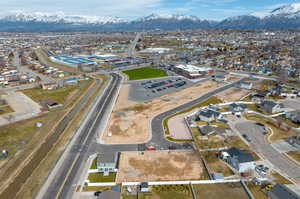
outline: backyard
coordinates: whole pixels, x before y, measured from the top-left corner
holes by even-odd
[[[223,199],[248,199],[248,197],[241,184],[239,183],[227,183],[221,184],[223,183],[219,183],[215,184],[207,184],[193,185],[196,191],[197,198],[201,198],[218,199],[222,198]]]

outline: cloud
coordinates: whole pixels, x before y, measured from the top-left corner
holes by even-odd
[[[119,16],[124,17],[139,16],[146,13],[159,8],[163,0],[83,0],[21,0],[14,0],[6,1],[0,0],[0,10],[2,13],[8,10],[21,10],[29,12],[33,11],[52,12],[62,11],[68,14],[85,14],[89,15],[112,16]]]

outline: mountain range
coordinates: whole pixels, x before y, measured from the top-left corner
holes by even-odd
[[[183,15],[153,14],[145,17],[130,21],[115,17],[84,16],[82,15],[67,15],[61,12],[55,13],[45,13],[39,12],[29,13],[19,12],[4,16],[0,18],[0,31],[24,32],[37,31],[97,31],[120,30],[149,30],[160,29],[164,30],[185,29],[197,29],[220,28],[236,28],[259,29],[285,29],[300,28],[300,3],[292,3],[294,4],[285,5],[266,13],[254,13],[247,15],[231,17],[221,21],[212,21],[198,18],[197,16]]]

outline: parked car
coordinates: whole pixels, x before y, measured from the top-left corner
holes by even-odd
[[[254,124],[256,124],[256,125],[264,127],[265,125],[261,123],[258,122]]]
[[[249,142],[251,142],[251,141],[250,137],[245,134],[242,134],[242,137]]]
[[[99,191],[96,191],[95,193],[94,191],[94,196],[98,196],[96,197],[101,196],[99,195],[103,192]]]

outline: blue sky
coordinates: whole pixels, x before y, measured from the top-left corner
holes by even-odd
[[[3,15],[9,12],[19,11],[32,12],[38,11],[47,12],[63,12],[67,14],[97,15],[100,16],[116,16],[129,19],[136,18],[154,13],[173,14],[185,14],[194,15],[202,18],[216,20],[220,20],[228,17],[252,13],[255,12],[264,12],[269,11],[281,5],[286,4],[300,2],[300,0],[0,0],[0,11]]]

